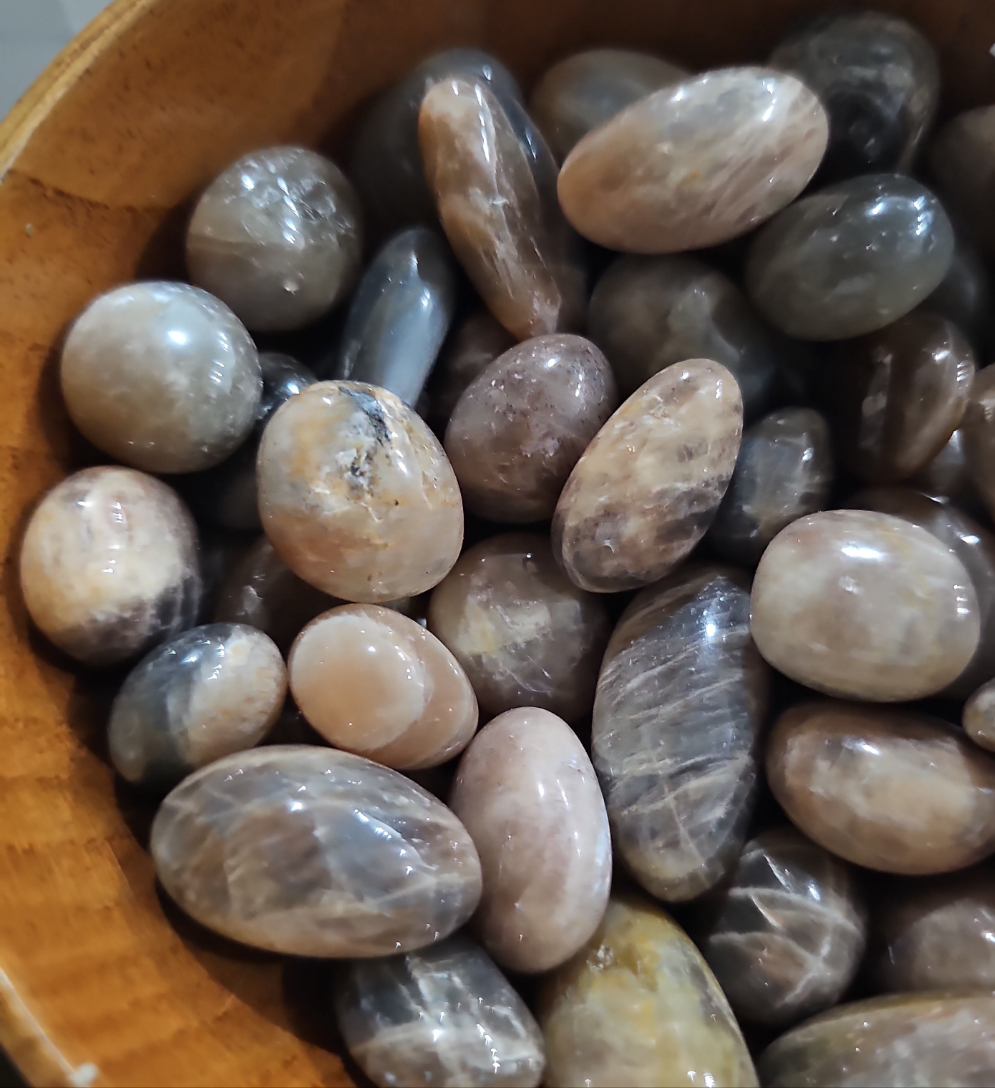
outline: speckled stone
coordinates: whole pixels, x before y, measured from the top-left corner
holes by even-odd
[[[811,340],[842,340],[880,329],[912,310],[939,286],[950,268],[955,240],[950,222],[938,199],[918,181],[895,174],[873,174],[832,185],[800,199],[765,226],[750,245],[745,279],[748,294],[765,318],[788,335]]]
[[[995,752],[995,680],[989,680],[972,693],[965,703],[962,714],[962,725],[968,736],[981,747]]]
[[[550,1088],[586,1085],[597,1088],[621,1085],[687,1086],[712,1085],[718,1088],[750,1088],[758,1083],[749,1052],[724,995],[702,957],[685,933],[658,907],[642,899],[613,897],[601,927],[580,953],[545,979],[540,997],[539,1018],[546,1038],[547,1068],[544,1083]]]
[[[749,593],[743,575],[723,567],[686,567],[639,594],[623,614],[607,648],[601,670],[593,714],[592,756],[606,796],[615,849],[639,882],[656,897],[672,903],[692,899],[717,883],[736,863],[746,836],[758,779],[758,743],[767,708],[769,671],[753,645],[749,631]]]
[[[438,434],[443,435],[454,408],[467,386],[493,361],[514,345],[514,339],[485,308],[474,312],[455,327],[441,350],[438,361],[429,379],[430,413],[429,418]]]
[[[467,831],[440,802],[397,772],[354,755],[325,747],[271,746],[230,755],[192,774],[166,797],[152,825],[151,850],[160,882],[173,899],[197,921],[232,939],[277,953],[324,957],[382,956],[423,947],[448,936],[470,917],[480,897],[480,861]]]
[[[722,888],[710,906],[709,921],[696,940],[739,1019],[782,1028],[836,1004],[855,976],[865,948],[867,923],[866,910],[855,876],[850,867],[787,826],[766,831],[746,845],[728,885]]]
[[[964,446],[965,460],[970,477],[991,517],[995,516],[995,366],[987,366],[976,374],[963,419]]]
[[[461,934],[434,946],[397,957],[353,962],[343,983],[334,993],[339,1028],[351,1055],[375,1085],[420,1088],[535,1088],[541,1081],[545,1063],[542,1033],[528,1008],[488,955]]]
[[[782,714],[768,741],[766,761],[768,781],[773,794],[792,821],[813,840],[840,857],[868,868],[905,875],[925,875],[961,869],[995,852],[995,760],[970,743],[959,728],[917,712],[826,700],[800,704]]]
[[[81,470],[61,482],[43,498],[28,522],[20,552],[20,586],[29,615],[46,637],[67,654],[89,665],[109,665],[132,658],[195,624],[202,593],[195,523],[176,493],[160,481],[131,469],[108,466]]]
[[[252,747],[260,741],[281,713],[287,689],[286,668],[277,646],[264,633],[244,625],[212,624],[191,629],[155,649],[132,670],[114,701],[109,724],[109,748],[114,767],[128,782],[167,789],[196,769],[231,753]]]
[[[958,114],[944,125],[930,144],[928,156],[931,175],[946,206],[969,238],[988,256],[995,255],[995,210],[990,197],[992,181],[995,177],[995,106],[985,105]]]

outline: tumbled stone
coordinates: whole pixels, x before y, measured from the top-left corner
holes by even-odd
[[[962,715],[962,725],[968,736],[981,747],[995,752],[995,680],[989,680],[972,693],[965,703]]]
[[[908,484],[929,495],[950,501],[960,508],[971,513],[983,512],[984,507],[977,489],[968,471],[963,428],[959,427],[932,461],[910,479]]]
[[[866,941],[866,907],[851,868],[789,827],[770,829],[746,844],[728,885],[723,887],[710,907],[708,922],[696,940],[738,1018],[772,1026],[787,1026],[837,1003],[859,968]]]
[[[496,318],[519,340],[576,327],[582,320],[585,281],[573,238],[556,202],[556,165],[544,141],[516,100],[501,101],[484,83],[458,77],[436,83],[424,97],[419,114],[419,138],[426,174],[446,236],[473,285]]]
[[[601,926],[582,951],[546,979],[540,995],[539,1020],[545,1033],[547,1064],[545,1084],[551,1088],[581,1085],[603,1088],[614,1085],[713,1085],[717,1088],[747,1088],[758,1084],[749,1052],[726,999],[703,958],[684,932],[662,909],[642,899],[613,897]]]
[[[469,384],[493,361],[514,345],[512,337],[485,308],[474,312],[455,328],[441,350],[438,361],[429,380],[428,390],[430,397],[430,419],[438,434],[443,434],[456,404]]]
[[[417,402],[451,323],[456,301],[455,277],[447,247],[435,232],[419,226],[398,233],[385,244],[365,271],[351,304],[340,347],[334,377],[365,382],[386,388],[411,407]]]
[[[460,934],[444,942],[403,956],[354,962],[334,996],[339,1029],[351,1055],[374,1084],[381,1086],[405,1085],[414,1088],[535,1088],[541,1081],[545,1063],[542,1034],[527,1006],[483,950]]]
[[[992,179],[995,175],[995,106],[985,105],[958,114],[943,126],[931,143],[928,156],[931,175],[944,202],[967,236],[988,256],[995,254],[995,213],[990,196]]]
[[[948,319],[970,340],[976,356],[982,359],[990,359],[995,343],[995,289],[984,261],[976,249],[958,235],[955,239],[954,255],[949,270],[941,283],[921,306]]]
[[[522,708],[501,713],[481,730],[462,756],[449,799],[450,807],[469,832],[480,855],[484,890],[474,923],[484,946],[499,964],[516,972],[544,972],[566,961],[588,941],[604,915],[611,883],[612,851],[607,812],[592,764],[579,738],[563,720],[540,708]]]
[[[151,850],[160,882],[172,898],[197,921],[232,939],[277,953],[324,957],[382,956],[423,947],[448,936],[468,919],[479,901],[481,882],[478,855],[465,828],[439,801],[397,772],[352,754],[328,748],[293,745],[267,747],[229,755],[189,776],[166,797],[152,825]]]
[[[995,365],[990,365],[979,371],[975,377],[963,419],[964,448],[966,465],[971,478],[990,516],[995,517]]]
[[[605,424],[575,466],[558,500],[552,523],[553,550],[569,578],[581,588],[596,592],[614,592],[646,586],[664,576],[687,556],[708,529],[733,473],[742,433],[742,399],[736,381],[726,368],[708,359],[691,359],[663,369],[632,394]]]
[[[986,1085],[995,1080],[995,994],[981,993],[972,995],[952,994],[906,995],[876,998],[838,1006],[785,1034],[762,1053],[757,1064],[764,1085],[770,1088],[796,1088],[799,1084],[815,1088],[904,1088],[909,1085]]]
[[[558,192],[567,220],[586,238],[607,248],[636,253],[670,253],[716,245],[745,233],[795,200],[813,176],[825,151],[828,134],[827,116],[815,95],[795,77],[758,66],[710,71],[663,88],[634,103],[579,141],[567,157],[559,175]]]
[[[956,727],[917,712],[826,700],[796,705],[781,716],[768,742],[766,761],[768,782],[775,797],[790,818],[810,838],[833,853],[856,864],[886,872],[913,875],[948,872],[970,865],[995,851],[995,760],[971,744]]]
[[[884,170],[907,171],[935,117],[940,89],[939,65],[932,45],[912,24],[894,15],[872,10],[836,10],[818,15],[782,40],[769,57],[771,66],[793,72],[818,95],[829,116],[829,143],[820,175],[831,179]]]
[[[268,424],[260,447],[258,466],[260,512],[264,528],[278,555],[299,577],[326,592],[354,602],[379,603],[428,591],[444,577],[458,557],[463,535],[462,505],[456,480],[442,447],[419,417],[392,393],[364,382],[319,382],[284,404]]]
[[[550,518],[570,471],[619,403],[615,379],[605,356],[588,339],[570,334],[549,334],[528,340],[503,353],[469,384],[453,410],[445,436],[445,449],[456,474],[465,505],[471,511],[492,521],[524,524]]]
[[[60,371],[62,392],[71,418],[86,438],[102,451],[131,466],[155,473],[190,472],[210,468],[224,460],[246,439],[253,426],[262,394],[262,376],[257,349],[244,326],[227,306],[195,286],[169,282],[141,282],[114,289],[92,301],[72,325],[62,352]]]
[[[418,769],[443,763],[458,754],[472,738],[477,725],[477,703],[469,681],[455,658],[438,639],[413,620],[393,610],[374,605],[346,605],[331,610],[312,620],[297,637],[289,658],[290,684],[296,702],[310,724],[332,745],[399,769]]]
[[[189,773],[221,757],[254,746],[262,739],[282,711],[287,687],[286,668],[277,646],[263,633],[245,625],[211,624],[192,629],[153,650],[129,675],[114,701],[109,723],[109,744],[112,761],[120,774],[133,784],[171,788]]]
[[[605,793],[615,849],[639,882],[656,897],[673,903],[694,898],[716,884],[734,866],[744,843],[758,783],[758,743],[767,708],[769,671],[753,645],[749,631],[749,591],[741,573],[713,566],[692,566],[639,593],[624,612],[607,647],[599,677],[592,724],[592,757]]]
[[[298,147],[275,147],[254,151],[231,164],[207,187],[196,205],[187,231],[186,254],[191,281],[221,299],[254,331],[282,331],[300,328],[321,317],[346,295],[358,274],[364,244],[359,202],[351,183],[334,163],[316,152]]]
[[[786,526],[798,518],[824,508],[828,503],[834,480],[834,460],[828,425],[817,411],[806,408],[787,408],[772,412],[745,432],[731,481],[706,538],[714,551],[727,560],[748,566],[754,566],[771,540]]]
[[[584,135],[602,125],[631,104],[664,87],[688,78],[689,70],[650,54],[631,50],[600,48],[574,54],[555,64],[544,73],[532,92],[528,108],[554,154],[561,162]]]
[[[468,549],[430,596],[428,626],[454,654],[468,675],[484,714],[491,716],[522,706],[543,708],[573,723],[591,711],[600,660],[611,631],[611,622],[603,599],[576,588],[557,566],[549,541],[538,534],[521,532],[497,535]]]
[[[751,631],[761,653],[771,665],[795,681],[830,695],[878,701],[907,701],[937,693],[958,678],[971,661],[978,646],[981,626],[978,598],[964,565],[943,543],[925,529],[889,514],[855,510],[822,511],[799,519],[777,534],[763,555],[752,586]]]
[[[765,226],[751,244],[744,276],[748,294],[765,318],[788,335],[811,340],[843,340],[880,329],[912,310],[939,286],[949,269],[953,253],[953,231],[942,205],[929,190],[911,178],[893,174],[875,174],[855,178],[821,189],[797,201]]]
[[[45,636],[67,654],[89,665],[110,665],[138,655],[196,623],[202,592],[197,550],[197,532],[192,518],[175,491],[152,477],[130,469],[108,466],[81,470],[61,482],[44,496],[28,522],[20,552],[20,586],[28,613]]]

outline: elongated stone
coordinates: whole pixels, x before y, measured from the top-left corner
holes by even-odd
[[[857,973],[865,947],[867,920],[863,899],[851,868],[787,826],[769,830],[747,843],[728,883],[710,906],[710,920],[696,940],[739,1019],[783,1027],[836,1004]]]
[[[255,746],[281,713],[287,689],[286,667],[276,645],[264,633],[243,625],[211,624],[192,629],[153,650],[130,674],[115,699],[109,723],[110,754],[118,773],[134,784],[170,788],[191,772],[223,756]]]
[[[932,461],[909,480],[909,485],[931,496],[948,500],[961,509],[972,514],[983,513],[985,508],[968,470],[963,427],[959,427]]]
[[[89,665],[110,665],[136,656],[196,623],[202,592],[195,523],[174,490],[152,477],[130,469],[106,466],[81,470],[61,482],[44,497],[28,522],[20,552],[20,586],[29,615],[45,636],[67,654]]]
[[[611,630],[611,622],[603,599],[576,588],[557,566],[548,539],[532,532],[497,535],[468,549],[430,596],[428,626],[454,654],[469,676],[483,712],[489,717],[522,706],[543,708],[573,723],[591,711],[600,661]]]
[[[749,296],[767,320],[787,334],[809,340],[845,340],[880,329],[912,310],[938,287],[950,268],[954,243],[952,226],[938,199],[917,181],[895,174],[873,174],[832,185],[802,198],[767,224],[752,242],[747,260],[745,281]]]
[[[837,510],[811,514],[794,522],[775,537],[761,558],[752,587],[751,628],[757,647],[770,664],[796,681],[825,694],[879,701],[907,701],[937,693],[957,679],[972,660],[979,643],[981,624],[978,597],[962,561],[926,529],[889,514],[854,510]]]
[[[983,1085],[995,1079],[995,994],[980,993],[972,995],[934,994],[876,998],[839,1006],[785,1034],[762,1053],[757,1066],[764,1085],[770,1088],[793,1088],[800,1084],[816,1088],[863,1088],[870,1085],[897,1088],[912,1084]]]
[[[322,747],[272,746],[228,756],[192,774],[166,797],[152,825],[151,849],[159,880],[173,899],[197,921],[232,939],[276,952],[321,957],[381,956],[423,947],[449,935],[470,917],[481,895],[480,865],[474,845],[463,826],[441,803],[399,773],[351,754]]]
[[[551,518],[566,480],[578,459],[618,405],[617,385],[607,360],[589,339],[570,334],[549,334],[528,340],[502,354],[469,384],[453,410],[445,436],[445,448],[454,469],[466,507],[489,520],[523,524]]]
[[[948,272],[939,286],[921,306],[946,318],[961,330],[970,340],[976,356],[982,359],[990,359],[995,342],[995,288],[984,261],[976,249],[959,234],[955,239],[954,256]]]
[[[582,235],[607,248],[638,253],[671,253],[715,245],[747,232],[795,200],[813,176],[825,151],[828,134],[827,116],[815,95],[795,77],[759,66],[716,70],[670,85],[634,103],[579,141],[561,168],[557,191],[567,219]]]
[[[596,592],[612,592],[641,587],[660,579],[686,557],[708,529],[732,476],[742,432],[742,401],[737,383],[726,368],[708,359],[694,359],[670,366],[653,377],[628,398],[603,427],[576,464],[561,493],[552,522],[553,551],[570,579],[581,588]]]
[[[429,381],[428,390],[430,397],[430,421],[438,434],[443,435],[456,404],[469,384],[493,361],[514,345],[512,337],[485,308],[474,312],[455,328],[443,347]]]
[[[767,707],[769,671],[753,645],[749,630],[749,593],[744,576],[726,568],[702,566],[683,569],[639,594],[625,611],[609,643],[599,677],[592,725],[592,756],[605,793],[615,848],[638,881],[656,897],[673,903],[694,898],[716,884],[735,865],[746,836],[758,779],[757,749]]]
[[[642,899],[613,897],[601,926],[582,951],[546,979],[540,995],[539,1020],[545,1035],[547,1057],[546,1086],[560,1088],[581,1084],[599,1088],[615,1085],[714,1085],[718,1088],[750,1087],[758,1083],[749,1053],[725,996],[695,946],[664,911]]]
[[[995,680],[989,680],[972,693],[965,703],[962,714],[962,725],[968,736],[981,747],[995,752]]]
[[[964,448],[966,465],[971,478],[990,516],[995,516],[995,366],[986,366],[975,375],[963,420]]]
[[[481,857],[483,892],[475,923],[486,950],[503,966],[519,972],[544,972],[565,962],[589,940],[604,915],[611,883],[612,855],[608,818],[594,769],[580,739],[563,720],[542,709],[524,708],[506,712],[491,721],[475,737],[461,759],[450,797],[450,807],[470,833]]]
[[[766,760],[768,781],[773,794],[794,823],[813,840],[840,857],[865,867],[905,875],[923,875],[961,869],[995,852],[995,760],[971,744],[956,727],[917,712],[830,701],[796,705],[781,716],[768,742]]]
[[[663,87],[687,79],[689,70],[650,54],[630,50],[601,48],[574,54],[555,64],[544,73],[532,92],[528,108],[554,154],[561,162],[584,135],[608,121],[626,107]]]
[[[947,207],[969,238],[988,256],[995,254],[995,210],[990,199],[990,184],[995,172],[995,106],[985,105],[960,113],[944,125],[930,144],[928,158],[932,177]]]
[[[375,1085],[382,1086],[409,1085],[413,1088],[535,1088],[541,1081],[545,1063],[542,1033],[527,1006],[483,950],[459,934],[437,945],[396,957],[353,962],[342,986],[335,990],[335,1006],[340,1030],[351,1055]]]

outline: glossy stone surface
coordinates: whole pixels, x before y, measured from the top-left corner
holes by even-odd
[[[941,993],[878,998],[842,1005],[785,1034],[762,1053],[757,1064],[764,1085],[770,1088],[864,1088],[872,1085],[884,1088],[904,1088],[908,1085],[983,1086],[995,1079],[995,994],[958,995]]]
[[[350,965],[343,985],[335,991],[335,1007],[341,1034],[352,1056],[375,1085],[382,1086],[406,1085],[415,1088],[535,1088],[541,1081],[545,1062],[542,1034],[531,1012],[485,952],[461,934],[439,944],[401,956],[357,962]]]
[[[607,647],[599,678],[592,725],[592,757],[606,796],[615,849],[639,882],[656,897],[673,903],[694,898],[716,884],[735,865],[746,836],[758,779],[758,743],[767,708],[769,671],[749,637],[749,590],[741,573],[714,566],[691,566],[638,594],[623,614]]]
[[[928,155],[931,177],[950,212],[969,238],[988,256],[995,254],[995,214],[990,197],[992,181],[995,177],[995,106],[987,105],[971,109],[957,115],[943,126],[930,144]]]
[[[398,769],[416,769],[441,764],[459,753],[471,739],[477,726],[477,704],[470,683],[457,661],[440,641],[414,621],[393,610],[374,605],[341,605],[313,620],[297,637],[289,658],[290,685],[296,702],[310,724],[333,745]]]
[[[989,680],[972,693],[964,705],[962,716],[962,725],[968,736],[981,747],[995,752],[995,681]]]
[[[826,178],[843,178],[865,173],[889,170],[906,171],[910,167],[936,113],[940,87],[939,65],[932,45],[912,24],[896,16],[872,10],[833,10],[815,17],[783,40],[771,54],[769,64],[796,74],[818,95],[829,116],[829,143],[821,173]]]
[[[800,199],[767,224],[751,244],[744,278],[749,296],[765,318],[788,335],[810,340],[842,340],[877,330],[897,320],[929,296],[941,284],[951,265],[954,241],[951,223],[937,198],[917,180],[895,174],[873,174],[832,185]]]
[[[917,712],[826,700],[796,705],[780,717],[768,741],[766,763],[769,787],[791,820],[809,837],[838,856],[868,868],[906,875],[922,875],[951,871],[968,866],[995,851],[995,760],[971,744],[956,727]]]
[[[975,355],[968,341],[950,321],[929,311],[917,310],[880,330],[840,346],[836,353],[828,396],[838,452],[850,471],[873,483],[893,483],[907,479],[925,467],[939,453],[963,418],[975,371]]]
[[[866,941],[866,909],[852,869],[789,827],[771,829],[747,843],[728,884],[717,895],[708,924],[696,940],[739,1019],[774,1026],[785,1026],[836,1004],[858,971]]]
[[[298,147],[274,147],[251,152],[226,168],[203,192],[190,219],[186,243],[187,266],[192,282],[223,300],[253,331],[284,331],[299,328],[321,317],[345,296],[358,274],[363,248],[363,232],[359,202],[351,183],[333,162],[314,151]]]
[[[946,318],[959,328],[971,342],[977,357],[985,362],[989,359],[995,346],[995,288],[985,262],[975,248],[958,235],[956,239],[953,260],[947,273],[940,285],[921,306]]]
[[[339,351],[334,377],[371,383],[389,390],[411,407],[417,402],[451,323],[456,301],[455,277],[447,247],[435,232],[416,226],[392,237],[369,264],[352,300]]]
[[[466,388],[489,364],[514,345],[514,339],[485,308],[474,312],[455,327],[443,347],[429,381],[428,388],[430,399],[430,419],[438,434],[443,434],[456,404]]]
[[[128,782],[155,787],[172,787],[192,771],[230,753],[253,747],[260,741],[281,713],[287,689],[287,674],[283,659],[273,641],[260,631],[243,625],[211,624],[192,629],[153,650],[129,675],[114,701],[109,723],[109,748],[114,767]]]
[[[670,366],[651,378],[623,403],[586,449],[563,488],[552,522],[553,549],[563,569],[575,584],[593,592],[612,592],[641,587],[660,579],[684,559],[706,532],[732,476],[742,433],[742,399],[735,379],[726,368],[708,359],[693,359]]]
[[[827,116],[815,95],[795,77],[758,66],[717,70],[670,85],[634,103],[578,142],[564,162],[558,182],[559,197],[568,221],[585,237],[607,248],[636,253],[670,253],[716,245],[749,231],[794,200],[813,176],[825,151],[828,134]]]
[[[983,512],[984,507],[977,489],[968,471],[963,427],[959,427],[932,461],[910,479],[909,484],[929,495],[948,500],[965,511],[973,513]]]
[[[456,560],[462,543],[463,517],[458,484],[441,446],[419,417],[390,392],[363,382],[318,382],[282,406],[268,424],[260,448],[258,466],[260,512],[264,528],[278,555],[298,576],[323,591],[350,600],[376,604],[426,591],[442,579]]]
[[[382,956],[424,947],[449,935],[469,918],[480,899],[480,860],[466,830],[442,804],[401,774],[355,755],[327,748],[293,745],[268,747],[230,755],[192,774],[166,797],[152,825],[151,850],[160,882],[173,899],[197,921],[232,939],[277,953],[324,957]]]
[[[542,709],[526,708],[504,712],[482,728],[462,756],[448,801],[452,810],[468,830],[480,854],[484,889],[474,924],[486,949],[500,965],[518,972],[544,972],[566,961],[589,940],[604,915],[611,883],[612,849],[607,815],[595,771],[581,741],[565,721]]]
[[[878,701],[907,701],[937,693],[958,678],[973,658],[978,645],[981,625],[978,597],[962,562],[939,540],[925,529],[887,513],[840,509],[811,514],[794,522],[775,537],[761,558],[752,587],[751,627],[758,649],[772,666],[799,683],[831,695]]]
[[[244,326],[227,306],[200,289],[186,284],[154,281],[136,283],[114,289],[92,301],[72,325],[63,348],[60,367],[62,393],[73,422],[97,448],[132,467],[158,473],[190,472],[210,468],[225,459],[246,439],[254,423],[262,392],[262,376],[257,349]]]
[[[548,540],[539,534],[522,532],[497,535],[468,549],[430,596],[428,626],[454,654],[469,676],[484,715],[494,715],[526,705],[545,709],[573,723],[591,711],[600,660],[611,631],[611,621],[603,599],[576,588],[557,566]]]
[[[626,107],[663,87],[687,79],[688,70],[656,56],[631,50],[600,48],[574,54],[555,64],[543,74],[530,95],[529,110],[554,154],[561,162],[584,135],[608,121]]]
[[[492,521],[523,524],[551,518],[566,480],[578,459],[619,404],[614,374],[603,354],[590,340],[571,334],[550,334],[527,340],[503,353],[469,384],[453,410],[445,436],[445,450],[455,471],[466,508]]]
[[[46,637],[67,654],[89,665],[110,665],[138,655],[196,623],[202,592],[195,523],[175,492],[160,481],[130,469],[108,466],[82,470],[68,477],[47,493],[29,519],[20,552],[20,586],[29,615]]]
[[[483,83],[457,77],[437,83],[425,96],[419,114],[419,138],[426,176],[448,241],[484,303],[517,340],[577,327],[582,321],[585,286],[574,239],[556,201],[556,163],[539,133],[517,101],[500,99]]]
[[[728,561],[748,566],[754,566],[771,540],[787,525],[798,518],[824,508],[828,503],[835,476],[833,452],[828,425],[817,411],[806,408],[787,408],[774,411],[745,431],[733,476],[706,538],[714,551]]]
[[[990,516],[995,516],[995,366],[987,366],[976,374],[963,418],[964,448],[966,465],[971,478]]]
[[[547,1058],[546,1085],[552,1088],[586,1085],[596,1088],[623,1085],[682,1086],[714,1085],[718,1088],[749,1087],[758,1083],[749,1053],[724,995],[695,946],[663,910],[643,899],[613,897],[599,930],[578,955],[547,978],[540,995],[539,1020],[545,1034]]]

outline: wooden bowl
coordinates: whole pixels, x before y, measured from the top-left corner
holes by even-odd
[[[823,6],[800,0],[765,0],[761,10],[740,0],[217,0],[118,0],[51,65],[0,127],[0,366],[3,376],[0,515],[7,606],[0,615],[0,1040],[29,1080],[38,1085],[337,1085],[349,1083],[349,1072],[334,1051],[325,966],[282,960],[216,941],[176,915],[158,896],[145,843],[148,814],[115,784],[102,743],[109,681],[77,676],[30,632],[16,582],[16,558],[25,517],[40,494],[74,466],[75,447],[53,378],[59,342],[66,324],[96,293],[137,277],[182,275],[180,230],[191,196],[230,160],[255,147],[286,141],[337,148],[363,100],[433,51],[458,44],[477,44],[498,54],[526,83],[557,57],[596,43],[646,48],[698,67],[758,60],[795,18]],[[934,40],[943,60],[946,111],[995,100],[995,5],[987,0],[881,0],[879,6],[909,16]]]

